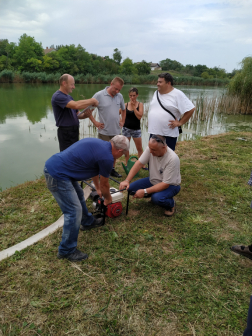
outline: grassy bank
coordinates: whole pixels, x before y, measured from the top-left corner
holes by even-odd
[[[179,143],[177,151],[181,159],[182,187],[177,197],[177,215],[170,219],[163,217],[163,210],[158,207],[150,206],[145,199],[131,201],[129,215],[107,220],[106,227],[84,233],[80,232],[78,246],[90,256],[87,262],[77,264],[55,259],[61,235],[61,230],[36,244],[0,263],[0,335],[104,335],[116,336],[123,335],[194,336],[219,335],[240,336],[245,327],[251,287],[249,280],[252,276],[251,261],[230,252],[229,247],[235,243],[251,244],[251,228],[252,212],[249,207],[252,196],[252,191],[247,184],[251,169],[251,151],[252,133],[230,133],[223,135],[203,138],[193,141]],[[61,215],[58,207],[41,179],[12,188],[0,193],[1,208],[0,227],[1,250],[28,237],[51,223]],[[246,137],[247,141],[241,141],[237,139]]]
[[[125,84],[156,84],[157,80],[157,74],[152,74],[147,75],[131,75],[115,74],[109,75],[101,74],[97,75],[87,74],[79,74],[75,76],[75,82],[79,84],[106,84],[110,83],[112,79],[116,76],[120,76],[125,82]],[[3,70],[0,74],[0,83],[11,83],[15,82],[34,83],[58,83],[61,73],[49,74],[42,72],[38,73],[38,72],[31,73],[27,72],[18,73],[11,70]],[[229,79],[204,79],[200,77],[186,76],[177,76],[175,73],[174,80],[174,85],[197,85],[220,86],[224,86],[229,83]]]

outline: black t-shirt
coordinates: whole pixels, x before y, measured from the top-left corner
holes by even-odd
[[[67,95],[59,90],[53,94],[51,102],[53,108],[54,116],[56,121],[56,125],[57,127],[62,126],[79,126],[79,120],[77,116],[77,111],[79,111],[75,109],[65,108],[69,101],[73,100],[73,98],[69,95]]]
[[[126,117],[125,121],[124,126],[125,127],[129,129],[135,130],[139,130],[140,128],[140,121],[136,116],[134,112],[135,111],[132,111],[128,110],[128,104],[127,102],[126,109]],[[140,103],[139,102],[137,109],[139,112],[139,107]]]

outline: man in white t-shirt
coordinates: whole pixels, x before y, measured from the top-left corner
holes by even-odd
[[[164,215],[169,217],[173,215],[175,211],[175,202],[173,198],[180,190],[181,177],[180,172],[180,161],[176,153],[167,146],[165,142],[165,138],[159,135],[152,135],[152,137],[149,141],[149,145],[139,159],[134,165],[130,171],[125,181],[120,183],[120,190],[125,188],[131,192],[135,192],[134,198],[142,198],[151,194],[151,202],[166,209]],[[149,162],[149,177],[143,178],[129,184],[138,171],[147,164]]]
[[[159,134],[165,137],[167,145],[173,150],[175,150],[177,139],[179,135],[179,131],[178,127],[186,123],[191,117],[195,109],[195,107],[191,101],[187,97],[183,92],[173,87],[173,77],[168,73],[164,73],[159,75],[157,84],[158,90],[154,93],[152,101],[151,100],[148,116],[148,134]],[[174,116],[174,117],[163,108],[164,107],[169,110]],[[163,107],[159,104],[158,98],[163,106]]]

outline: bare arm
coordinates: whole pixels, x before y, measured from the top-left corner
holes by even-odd
[[[143,167],[145,166],[138,160],[137,160],[132,168],[129,173],[127,177],[124,181],[120,183],[120,190],[121,190],[125,188],[128,190],[130,181],[131,181],[138,171]]]
[[[102,196],[101,190],[100,188],[99,175],[96,176],[92,178],[92,179],[95,186],[96,190],[100,197]]]
[[[92,106],[98,106],[99,102],[94,98],[91,98],[91,99],[75,101],[72,100],[68,102],[69,103],[65,106],[68,108],[79,110],[80,109],[84,109],[91,105]]]
[[[126,116],[126,109],[122,110],[121,111],[121,119],[119,123],[120,127],[124,127],[123,126],[125,122]]]
[[[141,120],[141,119],[143,115],[143,104],[141,103],[139,103],[139,112],[136,108],[136,105],[133,105],[131,102],[131,105],[133,108],[134,113],[139,120]]]
[[[95,119],[92,114],[89,116],[89,118],[96,128],[97,127],[99,129],[103,129],[104,128],[104,124],[97,121]]]
[[[189,111],[185,112],[182,118],[180,119],[182,120],[169,120],[169,127],[173,129],[176,127],[181,126],[187,122],[191,117],[195,109],[196,108],[194,108]]]
[[[179,126],[181,126],[187,122],[191,117],[193,113],[195,110],[195,108],[194,108],[189,111],[185,112],[183,116],[180,121],[181,125]]]
[[[150,194],[157,192],[163,191],[164,190],[168,188],[169,186],[169,184],[162,182],[159,183],[151,187],[146,189],[147,193]],[[144,196],[144,189],[140,189],[135,193],[134,198],[143,198]]]
[[[78,116],[79,111],[78,110],[77,114],[78,119],[84,119],[88,118],[92,115],[92,111],[90,109],[86,110],[83,114],[79,115]]]
[[[103,195],[105,199],[104,201],[104,205],[107,205],[111,203],[112,202],[111,193],[110,195],[110,190],[109,179],[104,177],[101,174],[100,179],[100,187],[102,194]]]

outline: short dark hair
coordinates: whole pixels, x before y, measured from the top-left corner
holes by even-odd
[[[138,95],[138,89],[134,87],[132,87],[129,91],[129,93],[134,92]]]
[[[173,78],[171,74],[169,73],[161,73],[163,74],[159,74],[158,77],[160,78],[164,78],[166,83],[170,82],[173,87]]]

